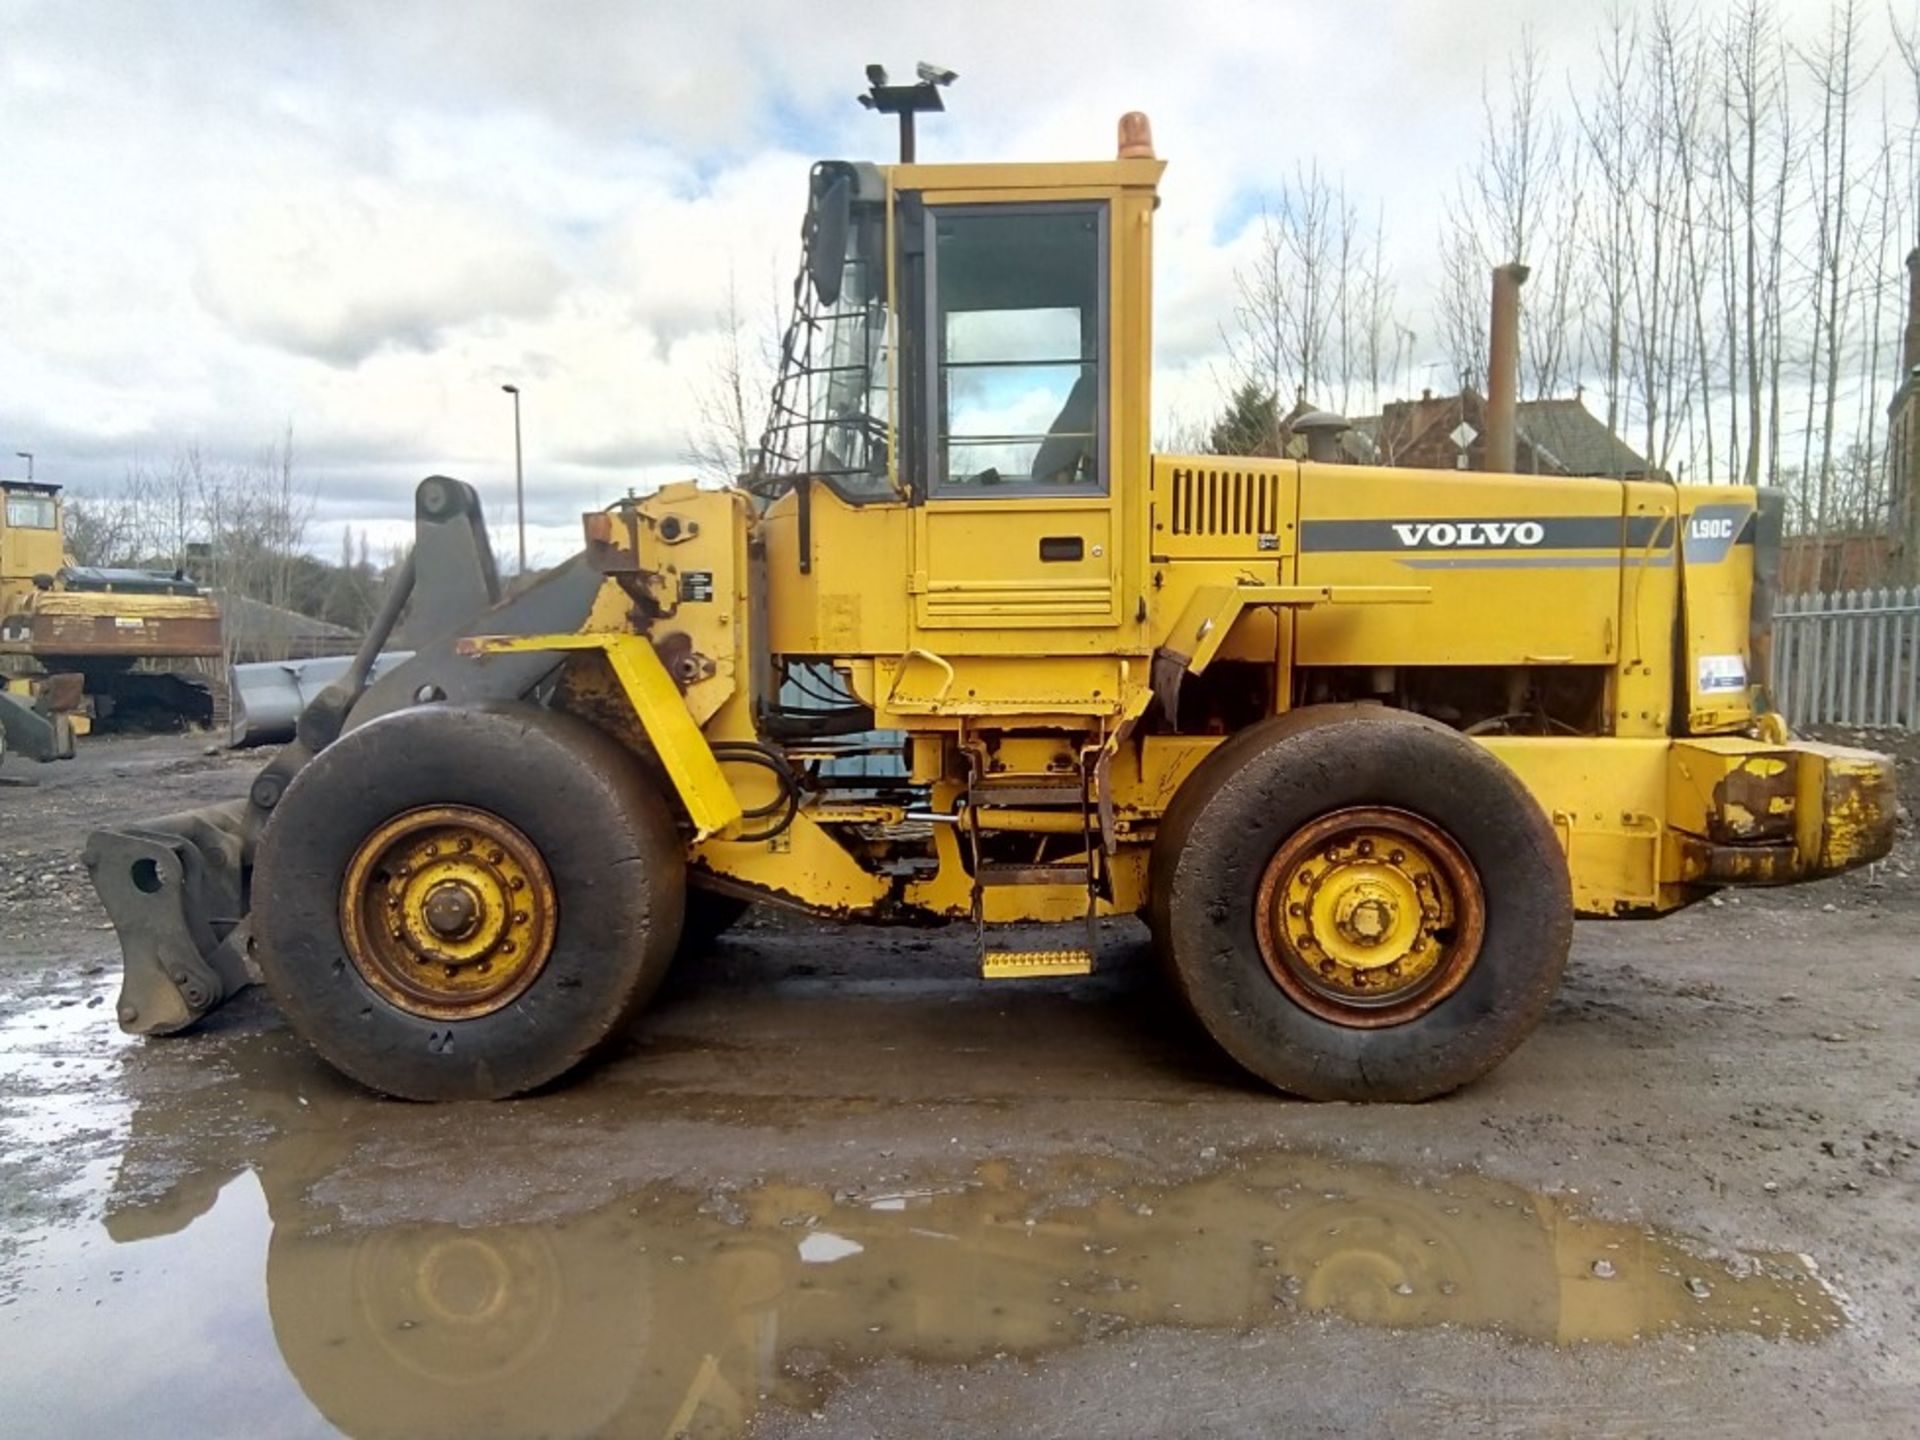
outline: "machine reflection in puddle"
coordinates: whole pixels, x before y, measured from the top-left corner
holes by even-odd
[[[0,1316],[21,1409],[81,1430],[130,1419],[188,1363],[252,1379],[215,1387],[237,1423],[281,1433],[327,1424],[356,1436],[738,1433],[764,1404],[811,1408],[861,1367],[894,1356],[937,1365],[1035,1355],[1144,1326],[1245,1330],[1321,1313],[1376,1327],[1462,1326],[1552,1345],[1726,1332],[1805,1342],[1844,1323],[1840,1303],[1803,1260],[1781,1255],[1714,1260],[1640,1227],[1588,1219],[1552,1199],[1470,1175],[1418,1184],[1387,1169],[1270,1151],[1223,1157],[1213,1172],[1170,1186],[1138,1185],[1112,1160],[1065,1161],[1020,1172],[991,1161],[951,1184],[859,1194],[768,1182],[726,1192],[724,1202],[673,1187],[647,1187],[599,1210],[551,1222],[470,1227],[421,1223],[355,1231],[318,1217],[303,1199],[312,1172],[264,1166],[194,1200],[175,1196],[109,1214],[108,1233],[65,1231]],[[71,1361],[79,1352],[115,1356],[111,1385],[76,1387]]]

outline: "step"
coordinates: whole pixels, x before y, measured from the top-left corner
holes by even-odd
[[[1088,883],[1088,868],[1083,858],[1067,863],[1018,864],[997,862],[983,863],[978,866],[977,879],[981,887],[1028,885],[1067,885],[1085,889]]]
[[[1094,958],[1091,949],[1067,949],[987,952],[982,958],[982,976],[987,980],[1086,975],[1092,973]]]
[[[1059,783],[1051,783],[1041,777],[1007,781],[977,781],[970,791],[970,802],[979,807],[1002,808],[1034,808],[1054,806],[1069,806],[1077,808],[1082,804],[1082,788],[1078,776],[1067,776]]]

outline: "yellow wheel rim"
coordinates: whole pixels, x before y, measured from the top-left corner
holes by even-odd
[[[1475,868],[1451,837],[1419,817],[1386,807],[1357,807],[1333,812],[1303,827],[1283,843],[1264,871],[1256,901],[1256,934],[1268,972],[1291,998],[1317,1016],[1348,1026],[1370,1028],[1399,1024],[1423,1014],[1459,987],[1478,958],[1485,927],[1484,894]]]
[[[516,828],[487,811],[462,805],[414,809],[385,822],[362,841],[349,862],[340,895],[340,918],[348,955],[367,984],[398,1008],[432,1019],[469,1019],[501,1009],[531,986],[551,955],[556,925],[556,899],[550,874],[536,846]]]

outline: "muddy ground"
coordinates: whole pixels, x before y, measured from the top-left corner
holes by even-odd
[[[111,1024],[117,950],[76,860],[88,826],[237,795],[260,762],[177,740],[92,742],[66,766],[7,768],[0,808],[0,1434],[817,1435],[1895,1434],[1920,1422],[1920,848],[1909,825],[1892,862],[1818,887],[1731,897],[1659,923],[1581,926],[1566,987],[1541,1030],[1499,1072],[1461,1095],[1417,1108],[1310,1106],[1266,1095],[1233,1072],[1166,1002],[1133,924],[1109,925],[1095,979],[981,985],[964,932],[892,933],[755,922],[684,966],[618,1058],[558,1093],[504,1105],[430,1108],[377,1100],[333,1076],[249,993],[192,1039],[131,1042]],[[1920,745],[1908,745],[1903,785],[1920,795]]]

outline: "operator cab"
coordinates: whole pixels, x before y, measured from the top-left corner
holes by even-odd
[[[915,630],[946,631],[937,644],[945,652],[1050,653],[1066,633],[1117,632],[1097,648],[1131,650],[1144,640],[1138,563],[1145,552],[1145,490],[1149,463],[1150,227],[1161,163],[1153,157],[1143,115],[1123,120],[1121,154],[1115,161],[1050,164],[939,165],[821,162],[812,172],[795,307],[758,463],[745,485],[768,501],[792,490],[801,519],[800,568],[813,565],[810,516],[816,482],[845,506],[900,505],[912,511],[906,567]]]
[[[0,482],[0,580],[17,581],[50,576],[62,566],[64,547],[58,485],[21,481]]]

